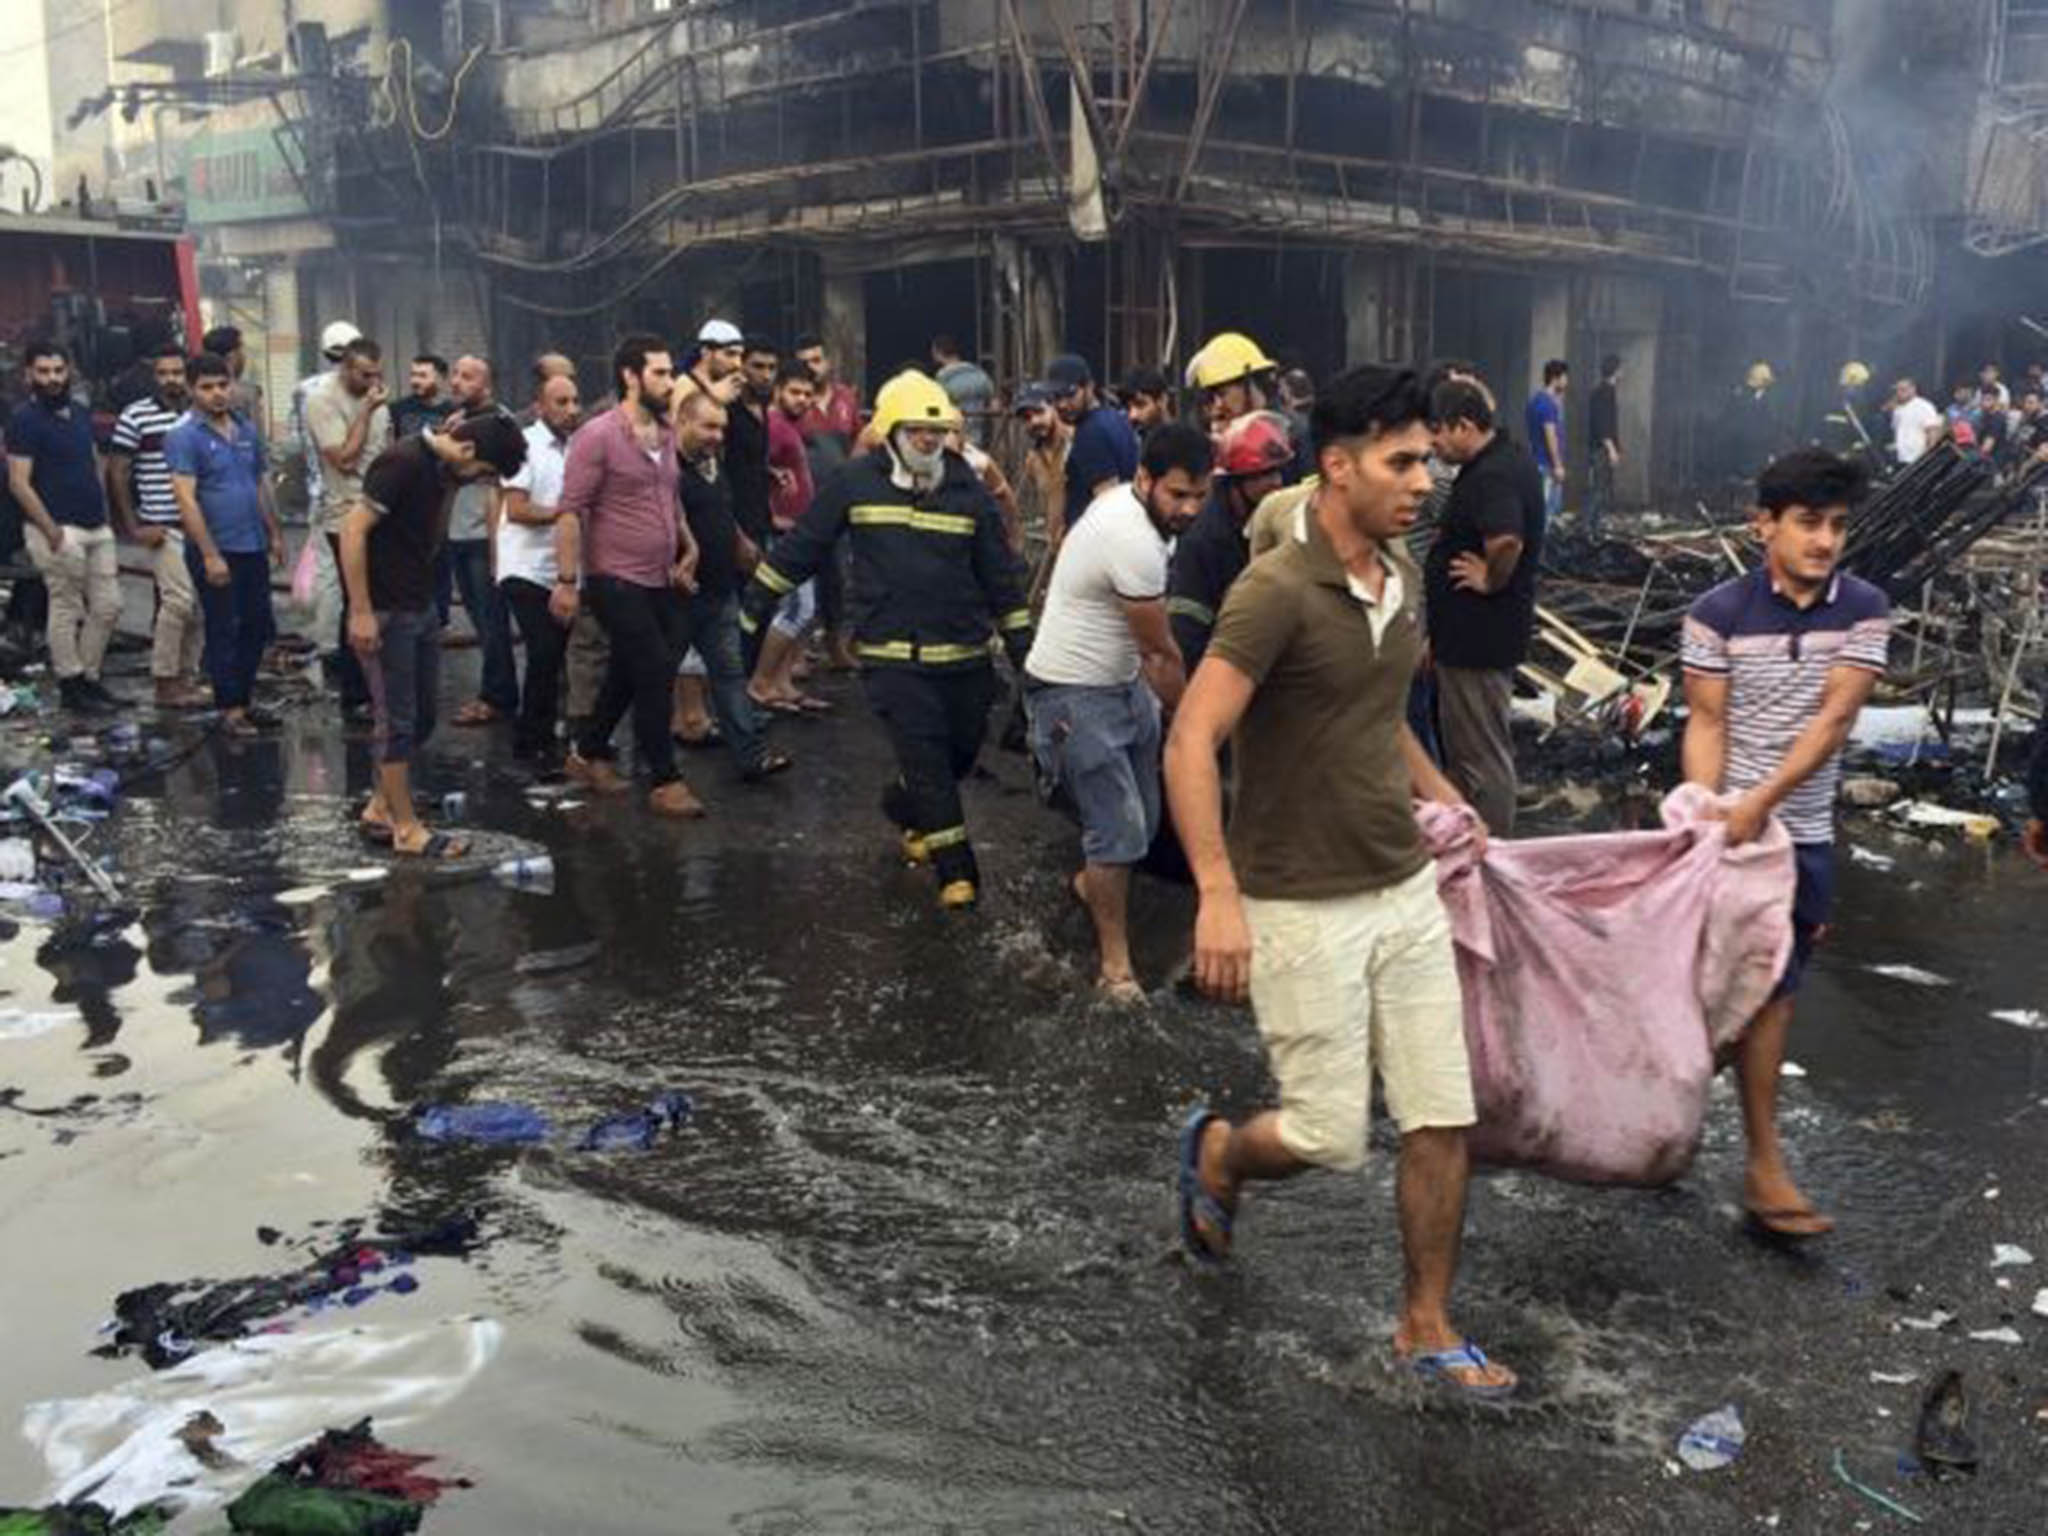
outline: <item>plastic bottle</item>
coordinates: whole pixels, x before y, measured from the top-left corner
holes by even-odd
[[[1705,1416],[1689,1427],[1679,1441],[1676,1453],[1685,1465],[1695,1471],[1712,1471],[1727,1467],[1741,1455],[1746,1439],[1746,1432],[1737,1406],[1729,1404]]]
[[[508,859],[497,865],[493,871],[493,878],[501,884],[516,889],[552,892],[554,883],[554,866],[551,856],[543,854]]]
[[[466,793],[462,791],[449,791],[444,794],[442,800],[442,811],[444,818],[450,821],[462,821],[466,812]]]

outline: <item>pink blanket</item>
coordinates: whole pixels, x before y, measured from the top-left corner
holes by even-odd
[[[1707,792],[1687,784],[1665,799],[1663,831],[1495,841],[1483,861],[1475,859],[1469,812],[1433,804],[1417,806],[1418,819],[1438,861],[1439,887],[1454,929],[1479,1118],[1470,1142],[1475,1159],[1592,1183],[1664,1184],[1686,1171],[1700,1137],[1715,1048],[1734,1038],[1769,999],[1790,952],[1795,868],[1791,839],[1775,820],[1758,842],[1730,849]]]

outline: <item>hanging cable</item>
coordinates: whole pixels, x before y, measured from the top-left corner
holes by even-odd
[[[481,43],[470,49],[457,70],[451,83],[449,105],[444,121],[438,129],[428,130],[420,119],[414,82],[414,57],[409,39],[400,36],[386,44],[386,85],[394,101],[401,93],[394,84],[401,85],[406,114],[412,134],[419,141],[433,143],[447,138],[456,126],[462,88],[466,77],[486,51]],[[405,67],[402,78],[396,74],[396,57],[400,50],[404,51]]]

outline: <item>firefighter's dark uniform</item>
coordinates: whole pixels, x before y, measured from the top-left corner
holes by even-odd
[[[762,624],[780,599],[822,568],[842,533],[848,537],[851,558],[850,615],[868,699],[890,735],[901,777],[883,792],[883,811],[928,850],[943,887],[979,878],[957,787],[978,757],[996,687],[990,636],[997,633],[1020,671],[1032,639],[1023,568],[1008,544],[998,508],[964,458],[948,450],[940,484],[918,495],[895,478],[891,454],[879,450],[847,461],[828,481],[798,523],[759,564],[743,597],[745,625]]]
[[[1169,568],[1166,605],[1171,629],[1190,677],[1204,654],[1225,595],[1250,559],[1246,526],[1232,513],[1227,488],[1218,484],[1190,527],[1176,541]]]

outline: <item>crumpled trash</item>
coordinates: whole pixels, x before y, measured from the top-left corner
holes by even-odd
[[[2038,1010],[1996,1010],[1989,1015],[1995,1020],[2031,1031],[2048,1031],[2048,1015]]]
[[[1844,778],[1840,785],[1839,794],[1843,802],[1859,808],[1877,808],[1885,806],[1896,800],[1901,792],[1899,784],[1891,780],[1869,776]]]
[[[2035,1257],[2029,1250],[2016,1244],[1995,1242],[1991,1262],[1991,1268],[2016,1267],[2031,1266],[2035,1261]]]
[[[2019,1346],[2024,1343],[2024,1339],[2017,1330],[2009,1326],[1995,1329],[1971,1331],[1967,1337],[1974,1341],[2012,1346]]]
[[[331,1430],[280,1464],[229,1505],[226,1512],[232,1530],[251,1536],[398,1536],[417,1529],[425,1509],[449,1489],[473,1486],[467,1479],[441,1479],[424,1473],[433,1457],[392,1450],[377,1441],[366,1418],[347,1430]]]
[[[393,1273],[409,1267],[416,1255],[464,1256],[474,1247],[478,1230],[473,1218],[457,1217],[433,1227],[389,1236],[362,1236],[344,1227],[340,1242],[305,1265],[285,1274],[156,1284],[127,1291],[116,1298],[109,1340],[93,1352],[110,1358],[138,1352],[152,1369],[163,1370],[194,1354],[206,1343],[242,1339],[300,1308],[321,1312],[332,1306],[356,1307],[382,1291],[405,1295],[419,1286],[415,1276]]]
[[[660,1095],[644,1109],[605,1118],[587,1129],[577,1143],[578,1149],[585,1151],[649,1150],[664,1130],[676,1130],[686,1123],[694,1112],[694,1102],[688,1094],[670,1090]]]
[[[2031,1309],[2036,1316],[2048,1317],[2048,1287],[2043,1287],[2036,1292]]]
[[[1855,865],[1881,872],[1890,872],[1896,867],[1896,861],[1893,857],[1877,853],[1860,845],[1850,845],[1851,860]]]
[[[33,841],[24,837],[0,838],[0,881],[13,882],[33,882],[37,874],[37,864]]]
[[[1679,1459],[1693,1471],[1712,1471],[1727,1467],[1741,1455],[1746,1439],[1746,1432],[1737,1406],[1729,1404],[1703,1417],[1690,1426],[1679,1440],[1677,1451]]]
[[[1983,841],[1995,837],[2002,827],[1998,817],[1981,813],[1963,811],[1925,801],[1911,801],[1892,807],[1892,814],[1912,826],[1961,830],[1969,839]]]
[[[515,973],[522,975],[545,975],[577,968],[595,959],[602,951],[602,941],[593,940],[585,943],[550,950],[534,951],[521,956],[515,963]]]

